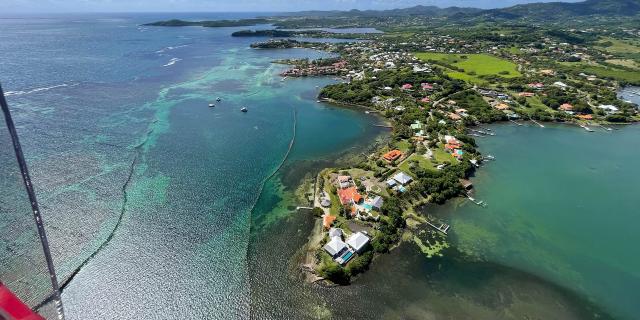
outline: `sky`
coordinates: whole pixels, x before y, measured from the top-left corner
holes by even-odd
[[[457,6],[465,7],[488,8],[505,7],[520,3],[535,2],[541,2],[541,0],[0,0],[0,10],[6,12],[129,12],[195,12],[199,11],[214,12],[234,12],[238,11],[251,12],[267,12],[313,10],[385,9],[402,8],[417,5],[435,5],[440,7]],[[578,0],[564,0],[568,2],[574,2]]]

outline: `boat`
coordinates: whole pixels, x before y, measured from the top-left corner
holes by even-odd
[[[246,112],[249,110],[245,107],[242,107],[241,110],[241,112]]]
[[[219,98],[218,96],[216,99],[217,102],[220,102],[221,100],[220,96]]]
[[[208,106],[211,108],[216,106],[214,105],[216,104],[211,103],[210,102]]]

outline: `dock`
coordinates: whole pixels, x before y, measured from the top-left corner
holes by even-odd
[[[531,121],[539,126],[539,127],[544,128],[545,126],[535,120],[531,118],[530,117],[530,121]]]
[[[450,225],[444,223],[439,226],[437,226],[428,221],[426,221],[427,224],[438,231],[442,232],[443,234],[447,235],[448,232],[450,228]]]
[[[295,210],[302,210],[300,209],[309,210],[313,210],[313,207],[299,206],[295,208],[297,209]]]
[[[484,135],[495,136],[495,133],[487,131],[481,130],[471,129],[467,129],[470,131],[477,134]]]
[[[509,121],[519,126],[522,126],[522,124],[510,119],[509,120]]]
[[[487,207],[487,204],[483,201],[478,201],[474,198],[470,196],[467,196],[468,199],[475,204],[482,207]]]
[[[581,124],[579,124],[579,126],[589,132],[593,132],[595,131],[585,125]]]
[[[393,127],[389,125],[379,124],[375,124],[372,126],[378,127],[392,129]]]

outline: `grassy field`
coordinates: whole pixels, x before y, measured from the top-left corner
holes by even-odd
[[[608,59],[610,60],[605,60],[605,62],[630,68],[636,69],[640,69],[640,63],[637,62],[631,59]]]
[[[414,175],[413,171],[410,168],[410,162],[414,161],[418,162],[420,167],[427,169],[435,169],[435,168],[432,162],[428,159],[423,156],[424,155],[413,154],[397,168],[401,170],[412,175]]]
[[[476,83],[481,83],[485,82],[480,76],[495,75],[507,78],[521,77],[521,73],[517,71],[517,65],[511,62],[491,55],[483,54],[452,54],[440,53],[423,52],[415,53],[416,57],[424,61],[434,60],[448,64],[464,70],[463,72],[453,70],[448,73],[450,77]]]
[[[626,53],[640,53],[640,42],[636,40],[622,40],[607,38],[599,42],[601,46],[597,48],[613,53],[625,54]]]
[[[587,74],[592,74],[602,78],[611,78],[617,80],[630,81],[628,82],[640,83],[640,71],[630,71],[599,65],[588,64],[579,62],[560,62],[564,66],[576,70],[576,69]]]

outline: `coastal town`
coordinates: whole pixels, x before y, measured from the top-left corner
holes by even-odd
[[[369,35],[367,41],[337,43],[295,42],[285,39],[274,39],[254,44],[253,48],[313,48],[333,53],[336,57],[314,60],[291,60],[283,62],[294,66],[281,73],[281,77],[338,76],[341,81],[320,90],[318,101],[357,108],[379,114],[392,129],[390,141],[353,167],[326,169],[317,176],[313,196],[313,211],[322,227],[316,228],[307,249],[308,258],[303,269],[309,271],[311,280],[342,284],[366,270],[375,256],[389,251],[400,241],[414,241],[427,257],[441,256],[448,246],[446,239],[450,225],[419,210],[426,203],[442,203],[454,197],[465,197],[481,207],[488,204],[472,197],[473,185],[469,179],[481,164],[494,158],[480,154],[474,139],[494,135],[483,124],[507,120],[519,126],[526,122],[542,128],[550,121],[577,125],[590,133],[596,130],[611,131],[616,124],[639,121],[637,106],[618,98],[616,93],[619,87],[640,82],[622,71],[614,76],[595,67],[581,68],[613,60],[617,57],[605,47],[571,44],[565,38],[596,30],[563,30],[563,34],[556,37],[549,36],[526,42],[500,39],[490,41],[451,34],[418,33],[393,37],[389,34]]]
[[[431,216],[424,208],[428,203],[441,204],[455,197],[464,198],[482,208],[489,204],[474,198],[471,179],[475,170],[495,157],[481,154],[475,140],[496,135],[487,124],[500,122],[544,128],[550,122],[576,126],[588,132],[615,130],[618,125],[640,121],[638,106],[618,95],[620,88],[640,86],[640,32],[634,19],[596,15],[597,21],[564,19],[562,10],[549,10],[542,15],[511,13],[496,16],[494,11],[478,15],[463,8],[451,8],[439,15],[430,14],[435,8],[416,7],[422,14],[411,11],[401,11],[373,16],[352,12],[337,16],[273,17],[260,20],[274,29],[238,30],[231,36],[265,38],[250,45],[255,51],[300,48],[324,51],[328,56],[320,59],[291,59],[272,61],[286,66],[280,73],[282,84],[297,77],[330,76],[338,82],[319,89],[317,102],[357,109],[380,117],[380,126],[392,130],[389,138],[351,165],[321,170],[301,206],[311,211],[318,221],[305,247],[306,255],[302,266],[311,282],[346,284],[363,272],[376,257],[391,250],[402,241],[413,241],[428,258],[442,256],[449,247],[446,239],[452,228],[440,218]],[[330,28],[375,28],[381,31],[360,33],[334,32]],[[161,25],[209,25],[209,21],[193,22],[172,20],[155,23]],[[228,21],[231,25],[251,28],[255,21]],[[592,1],[576,5],[577,10],[591,10],[597,3]],[[637,89],[629,94],[640,95]]]

